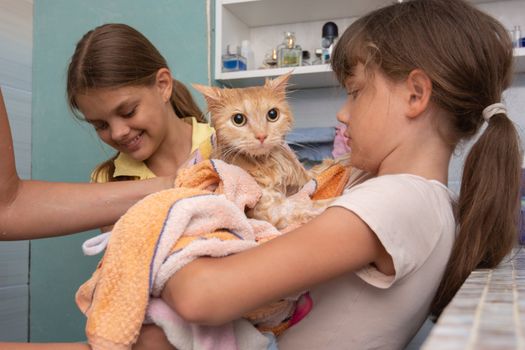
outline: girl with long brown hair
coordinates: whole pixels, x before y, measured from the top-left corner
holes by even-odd
[[[136,30],[126,24],[105,24],[86,33],[78,43],[68,68],[67,85],[67,93],[70,107],[77,116],[84,119],[94,127],[100,139],[107,144],[117,150],[117,154],[97,167],[92,174],[92,181],[97,182],[106,182],[127,180],[146,179],[176,173],[181,167],[192,164],[200,159],[208,158],[212,148],[211,141],[213,130],[204,119],[202,113],[185,86],[173,78],[165,59],[149,40]]]
[[[172,275],[164,290],[163,299],[186,320],[207,325],[222,324],[265,304],[308,289],[313,299],[313,308],[309,315],[278,338],[279,349],[399,349],[404,347],[431,311],[439,315],[472,270],[479,267],[494,267],[510,252],[516,240],[521,153],[518,135],[502,101],[502,92],[509,86],[512,74],[512,45],[506,30],[498,21],[462,0],[414,0],[395,4],[370,13],[354,22],[339,39],[332,60],[332,68],[349,95],[337,118],[347,126],[352,165],[367,172],[367,176],[352,182],[350,188],[321,215],[299,228],[250,250],[222,258],[199,258]],[[458,143],[475,136],[483,125],[487,126],[467,156],[459,200],[447,187],[449,162]]]

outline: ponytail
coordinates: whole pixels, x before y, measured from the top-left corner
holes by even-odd
[[[191,94],[184,84],[177,80],[173,78],[173,86],[171,98],[171,103],[177,116],[181,118],[190,116],[195,117],[198,121],[203,123],[207,122],[202,112],[194,100]]]
[[[503,109],[498,109],[503,91],[509,87],[513,76],[513,50],[511,40],[505,27],[497,20],[462,0],[408,0],[381,8],[356,20],[339,39],[332,56],[332,67],[340,82],[344,82],[358,63],[372,64],[393,81],[402,81],[415,69],[422,69],[432,80],[432,104],[444,113],[436,119],[436,124],[444,142],[454,148],[460,142],[476,135],[486,119],[490,119],[486,129],[469,153],[465,163],[459,202],[456,208],[458,231],[451,255],[440,285],[431,307],[434,314],[438,316],[474,268],[493,268],[509,253],[516,242],[521,162],[519,137],[513,124]],[[493,117],[482,116],[488,107]],[[472,45],[474,38],[483,38]]]
[[[502,112],[491,117],[486,129],[472,148],[465,161],[459,200],[456,210],[456,214],[459,226],[457,235],[451,255],[442,280],[432,304],[431,311],[436,317],[440,314],[472,271],[477,268],[492,268],[499,264],[517,242],[517,222],[519,210],[519,193],[521,174],[521,151],[518,133],[512,121]]]

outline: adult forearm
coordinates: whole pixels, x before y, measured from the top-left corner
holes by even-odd
[[[1,90],[0,91],[0,240],[15,240],[41,238],[62,235],[113,224],[134,203],[148,194],[164,189],[172,187],[174,177],[158,178],[144,181],[122,182],[116,182],[105,184],[87,184],[57,183],[20,180],[16,171],[12,139],[6,110]]]
[[[173,182],[172,178],[167,177],[141,181],[130,181],[99,184],[57,183],[38,181],[18,181],[18,184],[10,186],[17,189],[8,197],[0,201],[0,240],[14,240],[31,239],[63,235],[113,224],[131,206],[145,196],[160,190],[170,188]]]

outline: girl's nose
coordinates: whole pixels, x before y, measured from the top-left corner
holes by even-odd
[[[124,122],[118,121],[120,122],[115,122],[110,126],[111,130],[111,136],[114,141],[119,142],[125,139],[127,135],[128,135],[130,131],[130,127]]]
[[[338,121],[344,124],[346,124],[348,121],[350,117],[349,111],[345,104],[343,105],[336,114],[336,117]]]

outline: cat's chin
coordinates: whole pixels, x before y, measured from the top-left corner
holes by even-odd
[[[251,157],[260,158],[264,158],[270,155],[273,150],[274,152],[274,147],[270,147],[266,146],[267,147],[261,147],[246,149],[243,150],[243,152],[246,156]]]
[[[260,159],[258,158],[263,158],[267,157],[270,153],[267,151],[256,150],[250,151],[244,150],[243,152],[244,156],[254,158]]]

